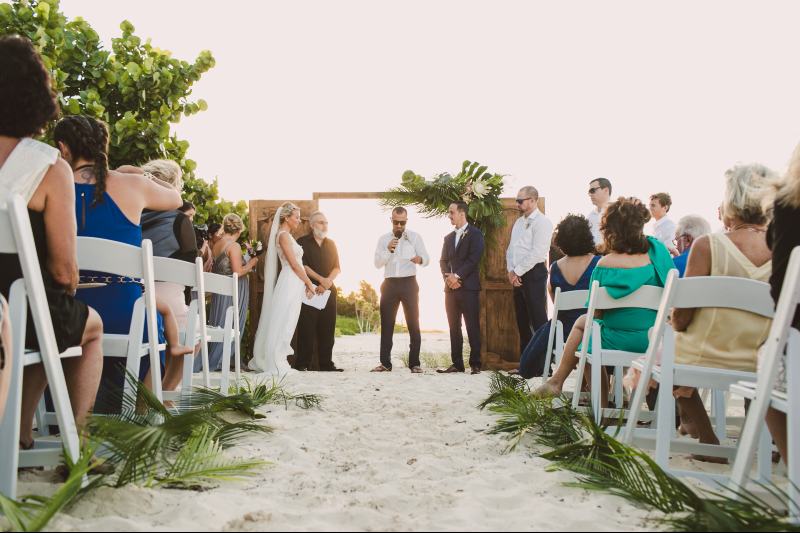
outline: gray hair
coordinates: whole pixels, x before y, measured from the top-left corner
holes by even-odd
[[[537,189],[535,187],[531,186],[526,186],[519,189],[522,194],[537,200],[539,199],[539,193]]]
[[[711,226],[703,217],[696,215],[688,215],[683,217],[678,221],[676,229],[675,236],[678,237],[682,235],[686,235],[691,236],[695,240],[704,235],[711,234]]]
[[[769,215],[762,205],[771,203],[769,196],[774,200],[776,186],[780,181],[779,175],[774,171],[761,164],[752,163],[744,165],[737,165],[725,172],[726,185],[722,211],[723,217],[737,219],[744,223],[755,224],[767,224]]]
[[[323,212],[318,210],[312,213],[309,218],[309,222],[313,224],[316,218],[320,217],[324,217],[327,218]]]

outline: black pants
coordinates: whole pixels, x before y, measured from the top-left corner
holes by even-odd
[[[337,312],[336,301],[336,291],[332,290],[326,308],[319,310],[303,303],[298,323],[297,356],[295,360],[295,368],[310,368],[315,345],[317,349],[319,368],[323,370],[333,368],[332,355],[334,342]]]
[[[419,321],[419,287],[415,276],[400,278],[386,278],[381,286],[380,312],[381,318],[381,339],[380,356],[381,364],[387,368],[392,368],[391,359],[391,352],[393,345],[393,335],[398,307],[402,304],[405,318],[410,337],[409,367],[420,366],[420,357],[421,337]]]
[[[454,291],[446,291],[445,296],[445,301],[450,333],[451,347],[451,356],[453,365],[460,370],[464,370],[463,353],[462,316],[465,322],[470,348],[470,355],[469,362],[470,366],[481,366],[480,311],[480,291],[466,291],[462,289]]]
[[[523,353],[531,339],[534,332],[547,322],[547,283],[548,273],[545,263],[540,263],[522,276],[522,286],[513,288],[515,310],[520,340],[520,353]]]

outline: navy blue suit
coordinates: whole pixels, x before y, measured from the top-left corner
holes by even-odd
[[[462,316],[466,326],[470,347],[470,366],[481,366],[480,315],[480,271],[479,267],[485,246],[483,235],[479,229],[471,225],[468,225],[457,246],[455,242],[456,232],[452,232],[445,237],[441,256],[440,265],[443,276],[453,272],[461,279],[462,285],[459,289],[453,290],[445,286],[445,300],[450,332],[452,364],[460,370],[464,370],[463,353]]]

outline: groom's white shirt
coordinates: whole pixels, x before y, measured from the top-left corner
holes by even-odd
[[[422,266],[427,266],[430,260],[423,241],[420,235],[412,231],[405,231],[393,254],[388,249],[388,245],[394,237],[393,233],[388,233],[380,237],[376,249],[374,262],[376,268],[384,268],[384,278],[399,278],[415,276],[417,265],[410,260],[417,256],[422,258]]]

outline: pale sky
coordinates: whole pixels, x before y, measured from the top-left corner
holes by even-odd
[[[221,194],[230,199],[310,199],[313,191],[378,191],[396,185],[407,168],[424,175],[458,170],[463,159],[477,160],[510,177],[509,197],[525,184],[534,184],[547,199],[548,214],[555,222],[568,212],[589,212],[586,190],[591,177],[611,178],[616,193],[647,199],[651,193],[669,191],[674,199],[673,218],[696,212],[715,224],[724,171],[737,162],[759,161],[782,172],[800,136],[797,25],[800,2],[620,2],[432,1],[242,1],[238,2],[61,0],[66,15],[85,17],[109,44],[123,18],[132,21],[140,36],[186,60],[193,60],[202,49],[211,49],[218,63],[195,87],[194,96],[207,100],[210,110],[182,121],[177,132],[191,143],[189,156],[197,161],[199,177],[219,177]],[[361,278],[376,282],[381,277],[371,266],[372,249],[388,218],[373,202],[335,205],[327,202],[333,237],[339,243],[344,269],[342,285],[350,289]],[[431,266],[423,280],[423,317],[428,325],[442,326],[441,283]],[[437,258],[446,221],[422,224],[429,251]]]

